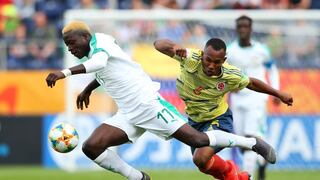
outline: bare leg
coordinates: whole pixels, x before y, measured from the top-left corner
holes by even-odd
[[[108,148],[112,146],[115,146],[123,144],[128,142],[129,140],[125,132],[118,128],[106,124],[102,124],[94,130],[94,131],[91,135],[84,143],[82,149],[85,154],[91,159],[93,160],[95,159]]]
[[[139,180],[145,177],[140,171],[135,169],[122,160],[116,153],[111,150],[107,149],[112,146],[120,145],[129,141],[128,137],[124,131],[116,127],[107,124],[103,124],[96,128],[95,130],[89,138],[85,142],[82,149],[85,154],[92,160],[102,167],[113,172],[118,173],[130,180]]]
[[[274,150],[271,146],[261,139],[257,138],[249,138],[229,133],[219,130],[213,130],[203,133],[196,130],[187,124],[185,124],[176,131],[172,136],[182,142],[192,147],[198,148],[206,146],[234,147],[241,147],[252,150],[263,156],[267,161],[273,164],[276,162],[276,155]]]

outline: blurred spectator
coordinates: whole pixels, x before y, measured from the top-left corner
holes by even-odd
[[[55,27],[49,24],[48,23],[47,17],[45,13],[40,11],[36,13],[35,12],[33,19],[35,24],[33,30],[31,34],[30,47],[30,52],[33,58],[33,60],[30,64],[30,68],[36,69],[49,68],[56,67],[57,65],[57,61],[58,61],[55,53],[57,44],[56,39],[57,41],[56,29]]]
[[[310,5],[310,9],[320,9],[320,1],[318,0],[311,0]]]
[[[35,0],[15,0],[15,4],[17,8],[18,10],[19,8],[19,13],[20,19],[27,27],[27,29],[31,29],[32,23],[32,17],[35,12]]]
[[[221,6],[220,1],[221,0],[186,0],[185,4],[183,6],[184,9],[214,9]],[[178,5],[179,3],[180,2],[181,4],[181,0],[179,1],[179,0],[178,1]]]
[[[18,11],[18,10],[15,5],[11,3],[3,4],[3,1],[0,5],[0,35],[5,37],[5,38],[13,36],[15,31],[19,24]]]
[[[32,18],[33,13],[34,15],[35,9],[35,0],[16,0],[14,1],[16,6],[19,10],[19,15],[21,19],[25,19]]]
[[[310,2],[311,4],[310,0],[289,0],[289,4],[288,8],[291,9],[308,9],[310,6]]]
[[[66,5],[68,4],[64,1],[66,0],[37,0],[35,5],[36,9],[36,11],[44,11],[47,16],[49,20],[53,20],[54,21],[58,19],[58,18],[62,18],[63,16],[64,11],[68,8],[70,8]]]
[[[270,50],[271,52],[271,56],[275,61],[278,66],[279,64],[279,67],[282,67],[286,65],[285,59],[286,61],[287,57],[285,57],[285,44],[283,35],[281,31],[278,27],[271,27],[270,34],[265,40],[265,42],[267,46]]]
[[[141,21],[140,23],[139,21],[140,29],[140,33],[139,40],[143,42],[149,42],[153,40],[157,39],[158,35],[157,29],[156,22],[152,21]]]
[[[68,4],[65,0],[36,0],[35,8],[36,6],[36,11],[41,11],[45,13],[50,23],[51,24],[55,25],[59,31],[62,29],[63,23],[63,17],[65,10],[69,9]],[[75,3],[75,5],[77,4],[79,3]]]
[[[27,41],[27,30],[25,26],[26,25],[20,24],[16,30],[15,32],[15,36],[12,38],[8,40],[9,51],[8,60],[8,64],[7,62],[8,69],[22,69],[26,68],[30,60],[30,55],[28,50]]]
[[[118,5],[119,9],[150,9],[151,4],[151,0],[118,0]]]
[[[132,22],[125,23],[121,23],[121,24],[116,30],[113,34],[116,38],[117,36],[117,41],[126,52],[130,54],[131,50],[131,43],[137,41],[137,38],[138,40],[140,30],[136,22],[132,21]]]
[[[232,8],[235,9],[257,9],[261,8],[262,0],[233,0]]]
[[[97,9],[99,8],[95,1],[93,0],[80,0],[80,3],[76,3],[76,6],[75,4],[74,8],[79,9]]]
[[[161,27],[160,28],[158,36],[159,35],[158,39],[167,38],[175,42],[179,43],[183,42],[184,39],[187,34],[187,27],[182,23],[176,20],[169,20],[168,22]]]
[[[300,20],[295,23],[296,24],[288,25],[286,33],[288,34],[286,43],[287,45],[287,50],[289,57],[288,56],[290,66],[297,68],[311,67],[316,65],[316,60],[319,55],[317,49],[317,45],[319,42],[318,38],[313,38],[320,34],[319,33],[318,28],[314,24],[308,23],[307,24],[304,20]]]
[[[262,4],[262,8],[267,9],[308,9],[310,6],[311,1],[309,0],[263,0]]]
[[[190,33],[189,43],[193,44],[194,45],[198,48],[203,48],[205,47],[201,47],[210,39],[210,37],[207,33],[207,31],[205,27],[202,25],[197,23],[195,24],[194,24]]]
[[[152,9],[179,9],[179,7],[176,1],[177,0],[152,0],[152,6],[151,4]]]
[[[287,9],[288,7],[288,0],[262,0],[262,8],[265,9]]]

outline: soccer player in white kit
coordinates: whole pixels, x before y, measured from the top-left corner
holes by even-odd
[[[262,140],[258,138],[248,138],[232,134],[218,130],[212,130],[204,133],[196,130],[187,124],[184,119],[171,104],[164,100],[158,92],[160,87],[159,83],[153,82],[149,76],[127,55],[123,51],[117,44],[113,37],[102,33],[91,33],[89,27],[84,23],[77,20],[66,25],[62,31],[63,39],[69,50],[73,55],[80,59],[87,58],[87,60],[81,64],[61,71],[52,72],[47,76],[46,80],[48,87],[53,87],[57,81],[71,75],[83,73],[95,73],[95,78],[80,94],[77,98],[77,109],[83,109],[83,105],[88,108],[90,93],[101,85],[105,90],[115,101],[118,107],[118,112],[95,129],[91,136],[84,143],[82,149],[85,155],[102,167],[113,172],[118,173],[130,180],[151,179],[147,174],[132,167],[125,162],[114,152],[108,148],[126,143],[133,142],[138,138],[146,131],[151,132],[165,139],[173,137],[186,144],[193,147],[216,146],[227,147],[236,146],[250,149],[262,155],[269,163],[275,163],[276,156],[273,148]],[[228,142],[234,142],[232,145]]]
[[[230,44],[227,49],[227,61],[230,64],[240,68],[247,75],[258,79],[267,82],[266,75],[268,73],[270,85],[275,89],[279,89],[279,78],[278,71],[275,65],[272,61],[269,50],[265,45],[251,39],[252,25],[252,19],[247,16],[241,16],[236,19],[236,28],[238,36],[238,39]],[[241,91],[230,94],[230,106],[233,112],[235,133],[239,135],[260,137],[264,138],[266,130],[266,124],[267,112],[266,112],[268,96],[264,94],[245,89]],[[252,175],[254,174],[256,167],[258,155],[251,151],[244,151],[243,156],[243,162],[242,166],[243,170],[247,171]],[[260,179],[264,179],[264,164],[259,163],[262,165],[259,173]],[[281,102],[276,98],[274,98],[274,103],[278,105]]]

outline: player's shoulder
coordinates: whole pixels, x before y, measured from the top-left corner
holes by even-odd
[[[187,48],[187,59],[196,61],[200,61],[202,57],[203,53],[203,51],[199,49],[191,48]]]
[[[268,53],[270,50],[268,46],[264,43],[263,43],[256,41],[252,41],[253,44],[256,49],[260,51]]]
[[[243,74],[240,68],[237,67],[229,64],[229,63],[226,62],[222,65],[223,73],[228,76],[232,76],[237,78],[241,78],[243,75]]]
[[[114,48],[118,48],[118,45],[115,38],[113,36],[103,33],[95,33],[93,37],[91,38],[95,38],[90,42],[95,43],[91,45],[97,48],[101,48],[106,50],[108,49],[109,51]]]
[[[231,49],[233,49],[239,47],[238,44],[238,42],[236,41],[234,41],[232,42],[227,45],[227,51]]]
[[[240,68],[237,67],[233,65],[228,64],[230,63],[225,62],[224,64],[223,62],[222,68],[230,70],[236,70],[241,71]]]
[[[181,65],[182,65],[182,68],[186,69],[189,73],[193,73],[197,71],[198,67],[201,63],[201,59],[203,54],[203,51],[199,49],[193,49],[187,48],[187,57],[186,57]]]
[[[112,36],[104,33],[94,33],[94,37],[95,37],[97,41],[105,41],[103,42],[108,41],[113,41],[116,39]]]

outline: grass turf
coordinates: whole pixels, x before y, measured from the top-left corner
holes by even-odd
[[[58,180],[62,179],[67,180],[108,180],[106,179],[115,180],[124,180],[124,178],[117,174],[105,171],[88,171],[66,172],[61,170],[55,169],[46,169],[41,167],[19,166],[0,166],[0,180]],[[203,174],[195,170],[145,170],[152,178],[154,180],[207,180],[212,179],[211,177]],[[267,175],[267,180],[299,180],[303,179],[308,180],[318,180],[320,176],[320,171],[269,171]]]

